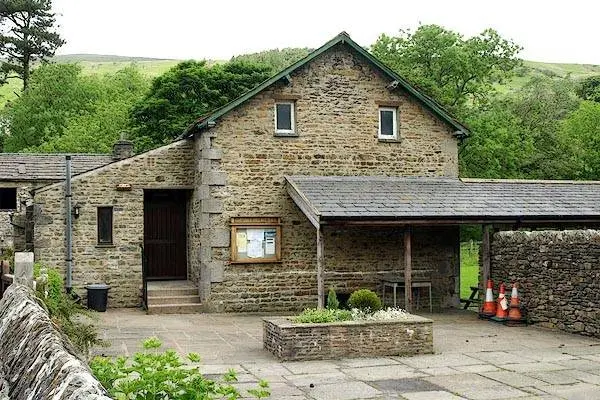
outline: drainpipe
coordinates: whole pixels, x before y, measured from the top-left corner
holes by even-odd
[[[67,293],[71,293],[72,287],[72,204],[71,181],[71,155],[65,156],[66,166],[65,200],[66,206],[66,247],[67,252],[65,262],[66,260],[66,283],[65,285]]]

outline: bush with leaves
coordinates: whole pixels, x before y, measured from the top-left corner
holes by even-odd
[[[47,280],[46,285],[37,285],[37,294],[45,306],[51,319],[57,326],[70,340],[77,350],[81,352],[85,357],[89,357],[90,350],[93,346],[106,345],[104,341],[98,338],[98,332],[95,323],[95,317],[94,312],[87,309],[81,305],[69,294],[65,292],[61,273],[55,269],[46,269],[42,264],[34,264],[34,276],[38,277],[43,274],[47,274]]]
[[[367,289],[361,289],[352,293],[349,298],[348,303],[349,308],[354,309],[358,309],[365,312],[375,312],[381,309],[382,305],[381,301],[375,292]]]
[[[184,363],[174,350],[159,351],[162,344],[157,338],[150,338],[143,342],[144,351],[136,353],[132,358],[120,357],[116,359],[104,357],[96,357],[90,363],[91,370],[113,398],[118,399],[131,399],[148,400],[161,399],[178,400],[223,399],[235,400],[242,397],[239,391],[233,385],[237,380],[235,371],[230,370],[222,377],[222,381],[215,381],[205,378],[200,372],[196,365],[200,360],[200,356],[195,353],[188,354],[187,358],[192,364],[191,366]],[[261,381],[255,389],[248,390],[249,394],[255,398],[265,398],[270,396],[267,382]]]
[[[294,318],[294,322],[303,323],[323,323],[345,321],[352,320],[352,314],[349,310],[329,309],[319,309],[309,308],[304,310],[301,314]]]
[[[329,289],[327,300],[327,309],[333,310],[339,308],[339,301],[338,301],[336,293],[333,287]]]

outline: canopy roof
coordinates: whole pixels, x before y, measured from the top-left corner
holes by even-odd
[[[570,222],[589,222],[600,223],[600,182],[501,180],[472,180],[451,178],[399,177],[372,176],[368,177],[332,176],[286,176],[287,190],[293,200],[315,226],[329,223],[394,224],[427,223],[521,223],[545,221]]]

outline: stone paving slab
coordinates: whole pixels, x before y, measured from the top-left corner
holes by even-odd
[[[110,355],[130,355],[141,349],[141,339],[156,335],[167,345],[183,355],[189,352],[198,352],[202,358],[202,370],[208,376],[218,377],[232,368],[238,373],[239,382],[235,384],[243,391],[255,387],[259,380],[265,379],[270,383],[273,400],[384,399],[434,400],[457,399],[600,399],[600,340],[541,329],[534,326],[511,328],[476,319],[475,313],[423,314],[434,321],[434,346],[436,354],[411,357],[382,357],[299,362],[279,362],[262,348],[262,323],[259,316],[226,314],[156,315],[149,316],[138,310],[110,310],[102,315],[102,337],[113,342],[110,348],[99,348],[95,352]]]

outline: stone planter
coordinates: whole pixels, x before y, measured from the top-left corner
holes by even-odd
[[[352,357],[404,356],[433,353],[433,320],[414,315],[409,315],[407,319],[379,321],[352,321],[329,323],[294,323],[290,317],[269,317],[263,318],[263,347],[282,361],[330,359]]]

